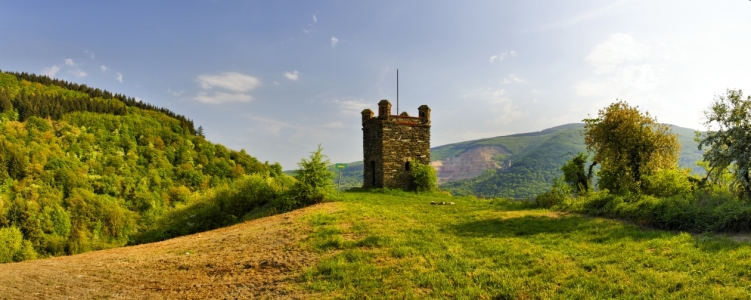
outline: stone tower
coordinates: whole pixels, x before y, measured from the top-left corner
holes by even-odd
[[[363,187],[381,187],[410,189],[412,188],[409,176],[411,165],[417,162],[424,164],[430,164],[430,109],[426,104],[418,107],[419,117],[410,116],[405,112],[399,115],[391,115],[391,103],[387,100],[381,100],[378,104],[378,116],[374,118],[374,112],[368,108],[362,111],[364,167],[364,182]]]

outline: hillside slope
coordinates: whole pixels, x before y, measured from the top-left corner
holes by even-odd
[[[740,299],[749,297],[748,284],[751,246],[711,234],[694,237],[688,234],[644,229],[635,225],[613,220],[527,207],[521,202],[491,201],[437,194],[420,194],[390,190],[344,192],[337,202],[321,204],[285,214],[260,219],[233,226],[156,243],[106,250],[71,256],[0,265],[0,298],[21,299],[143,298],[162,299],[308,298],[313,299],[575,299],[632,298]],[[456,203],[452,205],[430,205],[430,201]]]
[[[91,252],[78,255],[0,265],[0,299],[89,299],[110,298],[133,299],[244,299],[256,297],[269,298],[294,297],[299,291],[288,288],[301,268],[316,262],[318,254],[299,248],[299,244],[311,229],[300,217],[315,212],[329,213],[336,210],[336,205],[329,203],[202,233],[155,243]]]
[[[571,157],[570,153],[587,152],[582,134],[583,124],[577,123],[563,125],[536,132],[517,134],[462,142],[435,147],[431,149],[432,164],[437,171],[439,182],[443,188],[459,195],[473,194],[482,196],[525,197],[534,196],[550,188],[553,178],[561,175],[560,167]],[[704,172],[694,164],[701,159],[701,152],[697,148],[697,144],[694,140],[694,130],[671,125],[671,131],[677,135],[682,146],[679,161],[679,167],[693,169],[695,173]],[[347,187],[361,186],[363,169],[361,161],[349,164],[348,168],[342,172],[342,186]]]
[[[0,244],[0,251],[11,255],[0,255],[0,262],[15,261],[31,258],[80,253],[92,250],[104,249],[135,243],[135,236],[155,227],[169,213],[205,199],[219,188],[231,189],[237,181],[252,175],[281,176],[281,165],[260,162],[243,150],[235,151],[209,141],[195,132],[192,121],[163,108],[158,108],[119,94],[35,75],[0,72],[0,238],[6,244]],[[236,212],[214,222],[225,225],[242,218],[242,214]]]

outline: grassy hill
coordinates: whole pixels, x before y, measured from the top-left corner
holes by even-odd
[[[459,195],[471,194],[492,197],[527,197],[536,195],[549,189],[553,179],[561,175],[560,167],[572,157],[567,153],[587,152],[582,135],[583,124],[567,124],[536,132],[510,135],[476,140],[440,146],[431,149],[431,160],[438,161],[457,157],[472,149],[485,146],[501,146],[507,154],[500,154],[493,157],[500,168],[488,170],[478,177],[442,184],[442,188]],[[682,147],[678,164],[683,168],[691,168],[698,173],[703,171],[694,164],[701,159],[701,153],[697,148],[697,144],[694,140],[694,130],[671,125],[672,132],[677,134]],[[362,162],[355,162],[342,172],[342,186],[362,186]]]
[[[10,298],[99,298],[115,296],[125,298],[248,298],[253,297],[337,299],[361,298],[500,299],[568,299],[639,298],[736,299],[749,297],[751,245],[715,235],[692,236],[688,234],[643,229],[629,223],[540,209],[529,209],[519,203],[383,190],[370,192],[352,191],[343,193],[339,200],[272,217],[251,221],[230,227],[151,244],[92,252],[79,255],[0,265],[0,294]],[[429,205],[430,201],[455,202],[455,205]],[[749,240],[744,236],[735,236],[739,240]]]

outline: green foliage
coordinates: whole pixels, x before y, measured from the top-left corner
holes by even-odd
[[[751,137],[748,133],[751,128],[751,95],[744,98],[741,90],[727,90],[725,95],[716,96],[709,108],[704,111],[705,118],[704,123],[707,128],[707,132],[696,137],[699,142],[699,149],[708,148],[704,153],[704,160],[708,162],[709,170],[709,177],[718,177],[714,173],[721,173],[732,168],[735,178],[739,184],[741,195],[747,199],[751,199],[751,156],[749,150],[751,146]]]
[[[319,143],[317,150],[311,153],[309,159],[302,158],[298,165],[299,169],[295,171],[294,177],[297,181],[292,191],[294,199],[301,205],[309,205],[321,202],[325,199],[325,197],[333,192],[332,178],[334,174],[328,170],[330,162],[326,155],[322,154],[323,149]]]
[[[431,166],[426,164],[422,164],[415,160],[410,173],[410,177],[412,184],[416,191],[421,192],[433,192],[438,190],[437,182],[437,177],[435,169]]]
[[[149,228],[136,235],[132,243],[142,243],[158,241],[180,236],[214,229],[234,224],[246,219],[248,215],[276,203],[277,199],[286,197],[283,185],[285,180],[259,174],[246,175],[246,176],[230,185],[206,191],[187,200],[185,205],[180,205],[157,218]]]
[[[562,180],[558,178],[554,178],[554,182],[550,190],[538,195],[534,199],[535,203],[538,207],[549,208],[553,207],[562,203],[571,196],[572,190],[571,186]]]
[[[639,224],[661,229],[694,232],[748,232],[751,228],[751,204],[739,200],[729,193],[700,190],[689,194],[658,197],[642,194],[626,194],[620,195],[605,193],[596,193],[575,199],[570,206],[562,208],[589,214],[629,220]]]
[[[0,73],[0,212],[0,228],[17,228],[22,233],[22,245],[32,245],[31,252],[43,257],[68,254],[115,247],[135,242],[135,237],[152,228],[171,212],[190,206],[205,194],[220,195],[202,202],[216,203],[216,219],[201,228],[211,228],[242,218],[241,211],[254,209],[255,204],[246,206],[235,196],[221,192],[246,176],[257,174],[277,179],[283,177],[280,164],[262,163],[242,150],[238,152],[207,141],[192,130],[192,120],[121,95],[36,75]]]
[[[567,160],[567,153],[578,153],[586,150],[580,133],[583,127],[579,124],[572,124],[567,126],[561,126],[536,133],[481,140],[483,145],[493,145],[492,141],[497,145],[501,145],[512,154],[506,159],[511,161],[511,166],[493,170],[489,170],[480,176],[469,179],[445,183],[441,187],[457,195],[468,195],[472,194],[487,197],[508,197],[519,198],[532,197],[544,192],[549,189],[554,179],[562,175],[560,168]]]
[[[563,180],[568,184],[573,187],[577,193],[586,193],[591,185],[591,175],[588,170],[585,170],[585,164],[588,159],[588,155],[582,152],[581,152],[561,167],[561,171],[563,172]]]
[[[616,192],[639,192],[642,188],[642,176],[647,176],[663,168],[675,168],[677,165],[680,146],[676,135],[671,132],[669,126],[657,123],[655,118],[651,117],[648,112],[643,114],[635,107],[631,107],[625,102],[619,101],[599,111],[598,118],[590,119],[585,119],[585,142],[588,150],[594,152],[593,160],[601,165],[598,184],[600,188],[607,189]]]
[[[10,262],[27,260],[36,258],[36,254],[30,242],[24,239],[20,229],[14,226],[9,227],[0,228],[0,263],[5,263]]]
[[[696,182],[699,181],[694,177],[690,175],[690,169],[663,169],[652,174],[643,177],[643,193],[657,197],[688,196],[697,188]]]

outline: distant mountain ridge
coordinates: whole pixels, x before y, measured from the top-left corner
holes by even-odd
[[[507,197],[529,197],[543,192],[551,186],[553,178],[561,175],[560,167],[574,154],[587,151],[582,132],[584,128],[584,123],[570,123],[535,132],[522,133],[475,140],[438,146],[431,149],[431,163],[437,171],[441,187],[458,195],[471,194],[482,196]],[[696,172],[703,172],[695,164],[701,157],[702,152],[697,149],[698,144],[694,140],[694,130],[669,124],[673,133],[676,133],[682,146],[678,165],[683,168],[691,168]],[[362,184],[362,162],[349,163],[348,169],[342,171],[342,186],[358,186]]]

